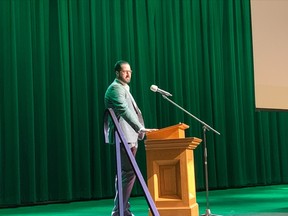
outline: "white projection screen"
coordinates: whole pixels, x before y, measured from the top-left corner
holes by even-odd
[[[251,0],[252,35],[253,39],[254,72],[255,88],[255,102],[256,109],[287,111],[288,109],[288,0]]]

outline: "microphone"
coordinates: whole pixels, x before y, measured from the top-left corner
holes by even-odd
[[[159,88],[157,88],[159,87],[155,85],[151,85],[150,90],[154,92],[157,92],[163,95],[168,96],[172,96],[172,94],[170,94],[170,93]]]

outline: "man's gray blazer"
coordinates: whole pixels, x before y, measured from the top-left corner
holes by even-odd
[[[138,139],[144,139],[144,133],[138,133],[141,128],[144,128],[144,123],[143,118],[141,112],[129,91],[123,85],[119,80],[115,79],[113,83],[109,86],[105,94],[105,108],[112,108],[114,111],[121,127],[127,142],[130,143],[136,143]],[[115,143],[114,136],[114,127],[113,123],[109,120],[109,126],[108,130],[109,136],[109,143]]]

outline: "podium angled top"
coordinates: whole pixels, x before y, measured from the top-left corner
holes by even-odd
[[[179,123],[179,124],[163,128],[156,131],[151,131],[153,132],[146,133],[146,138],[147,140],[160,139],[170,139],[185,138],[185,129],[189,128],[189,126],[183,123]]]

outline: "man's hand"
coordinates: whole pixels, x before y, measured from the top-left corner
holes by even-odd
[[[145,134],[153,131],[157,131],[159,129],[151,129],[145,128],[141,128],[139,132],[138,133],[138,140],[143,140],[145,136]]]
[[[140,130],[140,133],[147,133],[148,131],[148,133],[153,131],[157,131],[159,129],[152,129],[144,128]]]

